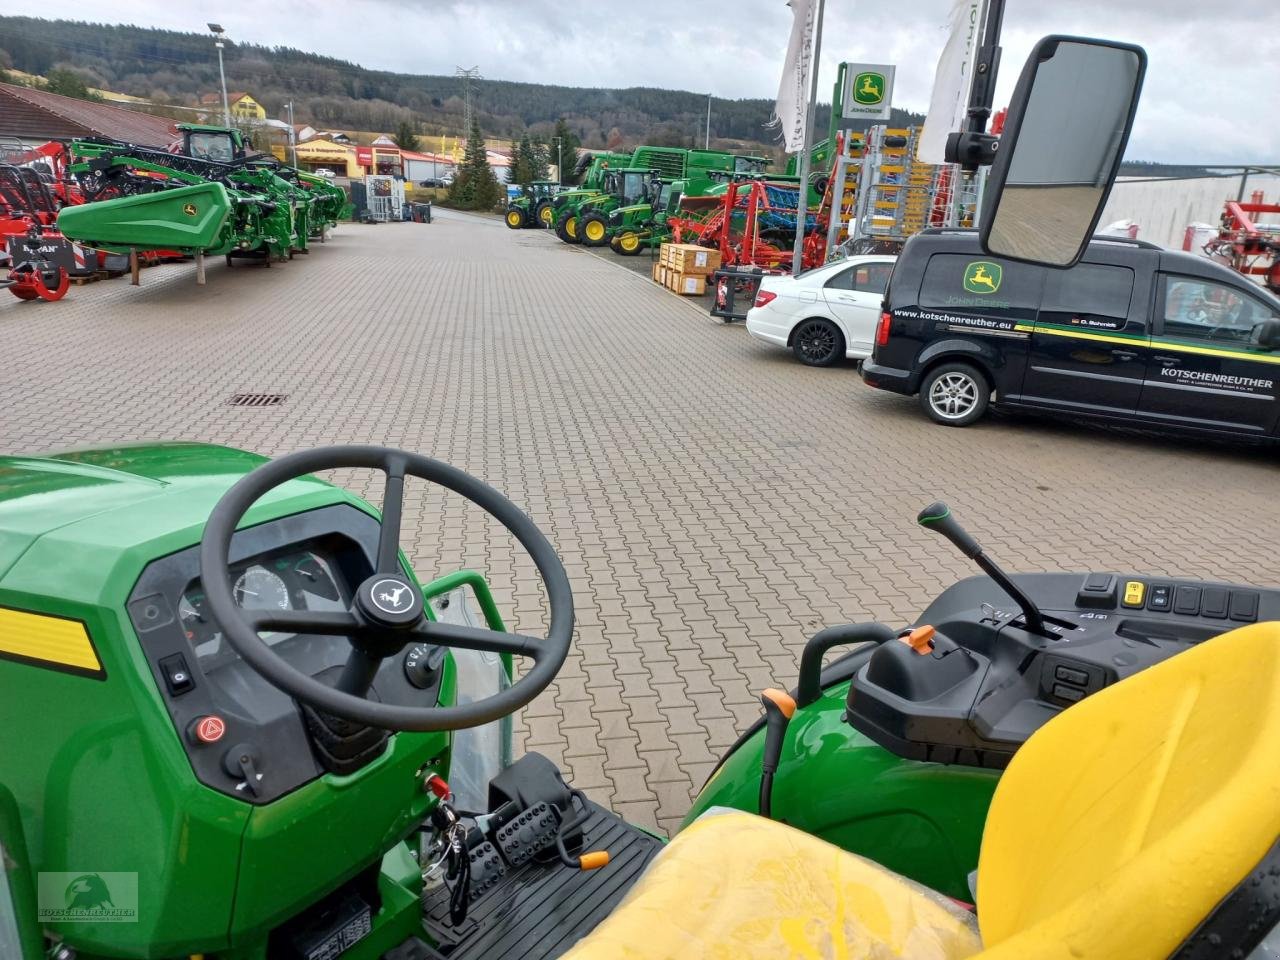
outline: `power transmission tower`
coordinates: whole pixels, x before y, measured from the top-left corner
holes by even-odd
[[[482,79],[478,65],[470,68],[456,67],[454,77],[462,79],[464,94],[464,134],[469,134],[472,123],[472,116],[471,81]]]

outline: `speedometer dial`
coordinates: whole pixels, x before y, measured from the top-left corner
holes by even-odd
[[[291,605],[288,587],[280,576],[262,566],[256,565],[248,568],[237,580],[234,586],[234,598],[241,608],[252,610],[267,610],[290,609]]]

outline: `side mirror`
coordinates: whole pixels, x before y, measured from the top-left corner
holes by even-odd
[[[1131,129],[1146,68],[1146,53],[1141,47],[1108,41],[1051,35],[1041,40],[1032,52],[1016,85],[987,185],[980,225],[981,248],[993,255],[1059,267],[1072,266],[1084,252],[1098,222],[1117,173]]]
[[[1280,348],[1280,317],[1273,317],[1255,324],[1251,334],[1250,345],[1256,348],[1271,351]]]

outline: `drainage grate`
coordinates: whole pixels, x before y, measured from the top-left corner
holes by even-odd
[[[281,394],[255,393],[242,393],[233,395],[229,401],[229,405],[248,407],[262,407],[279,405],[287,399],[287,395]]]

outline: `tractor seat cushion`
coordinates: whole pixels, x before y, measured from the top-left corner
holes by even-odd
[[[1280,837],[1280,623],[1262,623],[1229,631],[1084,699],[1046,724],[1017,753],[996,789],[985,827],[978,869],[977,902],[986,960],[1037,958],[1122,958],[1140,960],[1170,957],[1224,898],[1247,879]]]
[[[843,960],[959,960],[976,954],[980,947],[972,915],[941,896],[875,864],[790,827],[750,814],[716,808],[682,831],[656,859],[611,915],[565,956],[564,960],[741,960],[748,958],[839,958]]]

